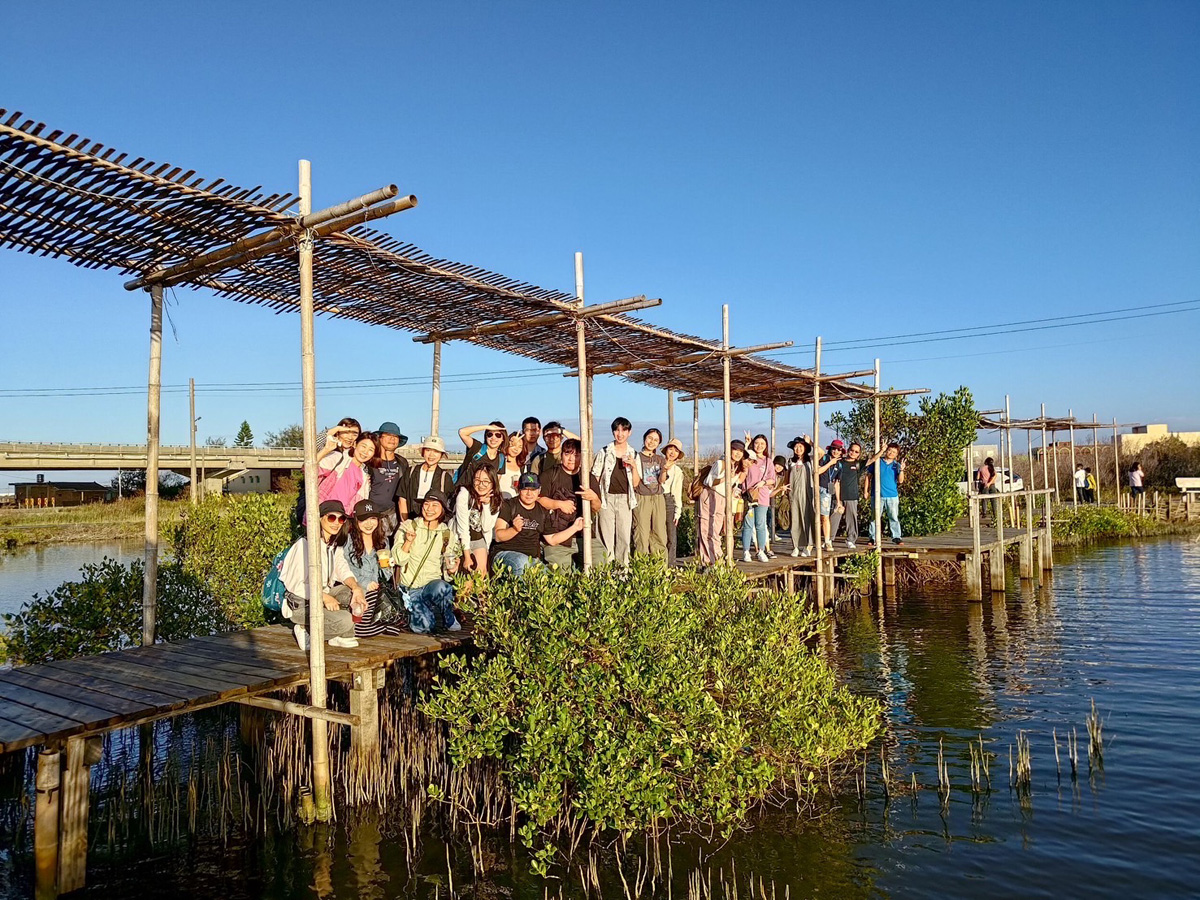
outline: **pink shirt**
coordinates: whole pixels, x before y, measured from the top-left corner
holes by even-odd
[[[341,500],[347,515],[351,515],[358,501],[366,496],[366,490],[369,486],[363,469],[358,465],[352,463],[340,472],[333,470],[321,470],[318,475],[319,481],[319,501],[323,503],[327,500]]]
[[[772,460],[765,456],[749,463],[744,483],[757,505],[768,505],[770,500],[770,494],[776,482],[776,475]]]

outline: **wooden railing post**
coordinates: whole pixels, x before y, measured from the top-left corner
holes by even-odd
[[[969,517],[972,534],[972,550],[965,561],[964,568],[964,579],[969,600],[982,600],[981,542],[980,518],[981,514],[979,496],[971,490],[968,494],[969,510]]]

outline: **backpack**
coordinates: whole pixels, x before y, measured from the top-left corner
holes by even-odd
[[[687,493],[688,499],[691,501],[699,500],[707,480],[712,469],[712,464],[705,466],[694,476],[689,485]]]
[[[290,545],[276,554],[264,579],[261,596],[264,608],[270,612],[281,613],[283,599],[286,593],[286,588],[281,577],[281,572],[286,555],[290,549]]]

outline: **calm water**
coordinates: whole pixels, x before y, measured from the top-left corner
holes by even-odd
[[[695,838],[675,838],[671,849],[672,896],[687,897],[687,873],[696,866],[737,873],[744,898],[750,873],[793,897],[1200,897],[1200,613],[1200,542],[1165,541],[1100,548],[1061,558],[1051,583],[1039,591],[1011,588],[1007,596],[972,605],[952,590],[925,590],[882,605],[869,602],[843,608],[826,646],[850,683],[886,701],[889,733],[870,753],[867,798],[861,802],[853,788],[821,816],[774,811],[751,830],[715,847]],[[174,856],[144,854],[139,863],[94,864],[87,893],[96,896],[346,897],[447,896],[450,863],[457,893],[467,896],[543,898],[547,883],[529,873],[522,854],[499,839],[488,844],[488,878],[475,881],[467,850],[426,831],[421,858],[410,868],[395,828],[374,815],[348,814],[334,827],[289,832],[250,842],[197,842]],[[1020,795],[1008,787],[1008,751],[1023,730],[1032,748],[1032,791]],[[1088,771],[1086,718],[1093,698],[1103,719],[1106,739],[1103,768]],[[971,792],[968,743],[980,739],[991,754],[991,792]],[[599,868],[604,897],[625,896],[611,856]],[[939,739],[953,789],[945,806],[936,792]],[[1072,779],[1064,736],[1074,728],[1079,735],[1080,772]],[[577,882],[550,882],[548,895],[583,896]],[[886,799],[880,776],[880,750],[887,754],[894,788]],[[1052,728],[1059,736],[1063,774],[1056,775]],[[20,894],[20,871],[9,871],[9,889]],[[921,786],[914,800],[909,786],[914,771]]]
[[[78,579],[81,565],[100,563],[105,556],[127,563],[132,559],[141,559],[145,551],[141,541],[128,542],[105,542],[50,545],[0,553],[0,614],[17,612],[36,592],[41,593],[51,590],[65,581]]]

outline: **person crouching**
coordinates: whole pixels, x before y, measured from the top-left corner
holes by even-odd
[[[448,500],[440,490],[430,490],[423,498],[419,515],[404,522],[400,529],[400,541],[393,551],[393,561],[399,566],[401,587],[405,589],[411,629],[417,633],[428,633],[435,630],[459,631],[461,627],[454,613],[454,589],[447,579],[456,575],[462,551],[459,539],[445,523]]]

